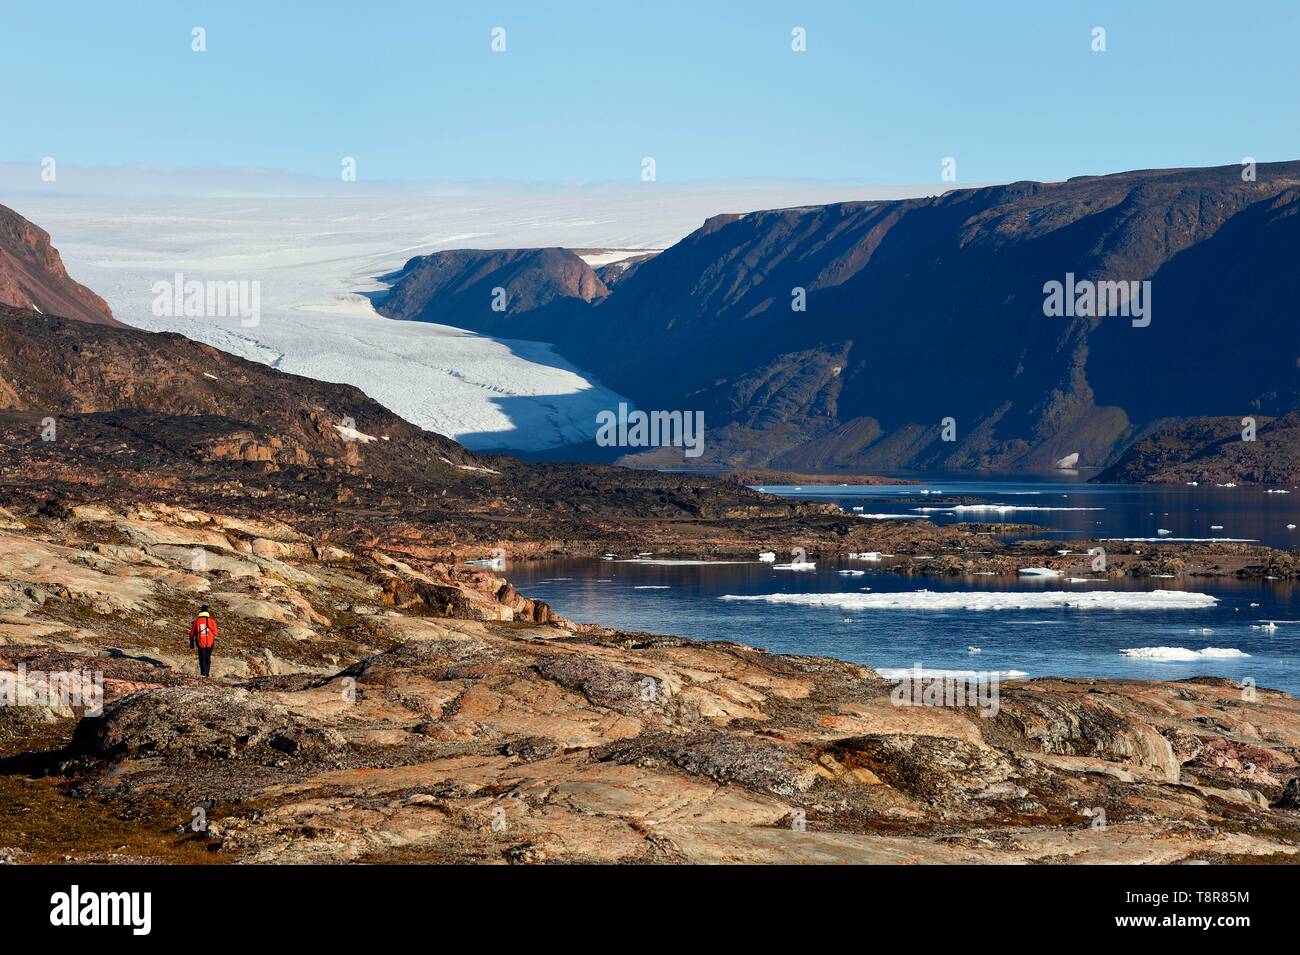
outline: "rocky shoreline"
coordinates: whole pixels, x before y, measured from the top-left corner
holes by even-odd
[[[774,655],[747,646],[614,631],[566,621],[487,570],[316,538],[292,522],[158,504],[125,506],[100,502],[51,513],[0,513],[0,672],[24,672],[30,683],[70,669],[102,672],[103,714],[58,702],[0,709],[0,859],[16,862],[958,862],[1172,862],[1295,861],[1300,842],[1300,702],[1284,693],[1207,678],[1170,683],[1046,678],[1004,684],[960,706],[915,704],[868,668],[825,658]],[[211,604],[223,627],[213,681],[199,681],[183,642],[188,616],[199,599]]]

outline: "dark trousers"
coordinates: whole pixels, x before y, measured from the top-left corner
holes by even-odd
[[[198,655],[199,667],[201,676],[208,677],[210,673],[211,659],[213,650],[210,648],[204,648],[200,647],[197,649]]]

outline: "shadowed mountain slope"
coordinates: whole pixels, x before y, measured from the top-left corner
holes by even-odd
[[[1255,181],[1244,181],[1240,167],[1140,171],[1054,183],[1023,182],[883,203],[848,203],[716,217],[618,282],[608,295],[537,304],[510,317],[512,335],[554,342],[562,354],[645,408],[702,409],[710,432],[703,463],[846,471],[896,467],[1042,469],[1077,451],[1081,467],[1102,467],[1156,420],[1208,415],[1283,414],[1300,406],[1300,330],[1290,305],[1300,296],[1300,274],[1289,264],[1300,250],[1300,163],[1260,164]],[[1149,325],[1135,326],[1131,316],[1048,316],[1045,283],[1070,281],[1150,283]],[[399,294],[380,309],[397,318],[425,318],[438,309],[437,297],[412,310]],[[941,421],[954,418],[956,440],[942,441]],[[663,452],[638,459],[663,464],[681,457]]]

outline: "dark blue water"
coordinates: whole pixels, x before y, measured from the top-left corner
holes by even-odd
[[[509,565],[505,573],[523,593],[546,600],[568,618],[620,628],[712,640],[732,640],[778,652],[833,656],[887,670],[921,665],[928,669],[1146,679],[1216,675],[1300,694],[1300,586],[1292,582],[1225,579],[1146,579],[1101,583],[978,576],[925,579],[888,573],[861,561],[819,562],[815,571],[780,571],[765,563],[670,565],[591,560],[557,560]],[[1262,488],[1168,487],[1093,485],[1060,477],[1050,480],[945,478],[918,485],[768,487],[772,493],[837,502],[852,513],[914,515],[918,507],[947,509],[956,505],[933,498],[962,497],[1019,508],[1084,508],[1088,510],[926,511],[923,518],[937,522],[1004,521],[1036,525],[1042,536],[1062,539],[1121,537],[1168,538],[1247,538],[1275,547],[1296,548],[1300,540],[1286,525],[1300,522],[1300,494],[1266,494]],[[904,597],[905,608],[858,608],[721,599],[728,596],[904,594],[925,590],[976,595],[969,602],[985,605],[1006,600],[997,594],[1098,591],[1139,595],[1162,589],[1217,597],[1213,606],[1146,609],[932,609],[930,596]],[[1126,655],[1120,651],[1170,647],[1183,656],[1215,649],[1241,652],[1242,656],[1204,655],[1185,660]],[[784,562],[786,548],[773,544]],[[864,571],[847,577],[840,570]]]
[[[763,563],[674,566],[580,559],[510,563],[503,572],[524,594],[545,600],[570,619],[626,629],[712,640],[732,640],[778,652],[825,655],[882,668],[922,667],[948,670],[1021,671],[1030,676],[1061,675],[1172,679],[1201,675],[1256,679],[1257,684],[1300,694],[1300,585],[1281,581],[1197,580],[1188,584],[1171,580],[1123,581],[1102,586],[984,577],[922,579],[869,570],[861,576],[840,576],[839,569],[865,570],[869,566],[859,561],[820,562],[813,572],[778,571]],[[982,593],[1099,590],[1136,593],[1169,588],[1219,597],[1213,607],[1169,610],[1062,609],[955,611],[878,609],[853,611],[830,607],[723,601],[722,596],[785,593],[890,593],[926,590]],[[1164,661],[1126,657],[1120,650],[1145,647],[1230,648],[1250,654],[1243,658]],[[1270,618],[1278,623],[1275,631],[1252,628]]]
[[[866,514],[922,515],[936,523],[1000,521],[1035,525],[1044,529],[1040,536],[1066,540],[1084,537],[1160,537],[1158,529],[1170,530],[1170,538],[1244,538],[1280,549],[1300,548],[1300,529],[1288,530],[1287,524],[1300,525],[1300,491],[1289,489],[1291,493],[1269,493],[1259,487],[1097,485],[1071,479],[972,479],[968,476],[950,480],[941,476],[918,485],[853,486],[820,485],[766,486],[763,490],[785,496],[839,503],[847,510],[860,506]],[[928,499],[937,497],[979,497],[983,503],[1008,505],[1013,508],[1051,508],[1055,510],[969,510],[955,513],[944,510],[958,505]],[[920,513],[917,508],[937,509]]]

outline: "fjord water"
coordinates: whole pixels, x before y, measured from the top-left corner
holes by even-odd
[[[732,640],[776,652],[831,656],[880,668],[904,668],[919,663],[925,668],[1141,679],[1177,679],[1199,675],[1255,679],[1258,685],[1300,694],[1300,587],[1293,582],[1204,579],[1182,584],[1169,580],[1128,580],[1102,585],[983,577],[925,578],[868,570],[861,576],[840,576],[839,570],[866,570],[861,561],[819,562],[815,571],[780,571],[767,564],[663,565],[587,559],[556,559],[509,564],[504,573],[521,592],[546,601],[568,618],[631,630],[712,640]],[[896,593],[925,590],[943,592],[1148,591],[1176,589],[1215,596],[1219,603],[1207,608],[1157,610],[1065,609],[1002,610],[846,609],[720,599],[728,595]],[[1229,648],[1244,651],[1249,657],[1168,661],[1127,657],[1119,651],[1144,647]],[[1277,621],[1277,630],[1253,629],[1267,619]]]
[[[846,486],[842,485],[762,486],[765,492],[803,499],[836,502],[846,509],[861,506],[864,513],[924,516],[938,524],[959,522],[1004,522],[1035,525],[1043,529],[1038,536],[1068,541],[1072,538],[1159,538],[1158,530],[1170,530],[1169,538],[1228,538],[1248,540],[1280,549],[1300,548],[1300,527],[1289,531],[1287,524],[1300,525],[1300,490],[1289,488],[1238,487],[1092,484],[1083,479],[980,479],[939,477],[913,485]],[[978,498],[981,503],[1006,505],[1008,509],[948,510],[962,505],[945,498]]]
[[[881,669],[903,669],[919,663],[926,669],[1139,679],[1178,679],[1200,675],[1218,676],[1300,694],[1300,584],[1291,581],[1224,578],[1126,579],[1105,583],[987,576],[923,577],[886,572],[867,562],[818,560],[815,571],[777,570],[755,558],[753,563],[671,564],[572,559],[511,563],[504,573],[524,594],[545,600],[572,619],[625,629],[711,640],[733,640],[772,651],[837,657]],[[1243,537],[1280,547],[1295,547],[1297,539],[1284,525],[1300,522],[1296,495],[1265,495],[1262,488],[1154,488],[1039,481],[966,481],[904,486],[781,488],[782,493],[864,507],[864,513],[914,513],[912,507],[951,507],[952,503],[915,501],[923,490],[1020,506],[1099,507],[1099,511],[1043,511],[928,513],[935,522],[962,519],[1036,524],[1067,548],[1072,537],[1157,537],[1157,529],[1169,529],[1172,537]],[[901,609],[863,609],[722,598],[801,594],[904,594],[923,591],[973,594],[972,605],[997,604],[996,594],[1082,592],[1137,594],[1168,590],[1216,597],[1213,606],[1151,609],[925,609],[926,597],[907,597]],[[1183,651],[1237,650],[1245,656],[1204,655],[1190,659],[1157,659],[1120,653],[1141,648],[1176,648]],[[783,561],[794,542],[771,541]]]

